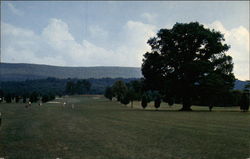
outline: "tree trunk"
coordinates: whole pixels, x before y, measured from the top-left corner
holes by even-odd
[[[183,105],[182,108],[178,111],[192,111],[191,106],[191,98],[186,96],[186,97],[183,98]]]

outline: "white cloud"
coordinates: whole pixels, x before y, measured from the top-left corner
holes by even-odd
[[[120,46],[117,50],[120,54],[125,54],[127,57],[127,63],[129,63],[129,65],[134,66],[140,67],[142,62],[143,54],[150,50],[150,48],[148,44],[147,43],[148,39],[154,36],[155,36],[156,30],[156,26],[148,24],[143,23],[138,21],[128,21],[124,27],[123,29],[124,41],[124,45]]]
[[[88,28],[90,29],[88,29],[92,38],[107,38],[108,36],[108,32],[101,28],[101,27],[97,25],[93,25]]]
[[[210,28],[212,28],[224,34],[225,42],[226,43],[230,45],[231,47],[228,52],[228,56],[229,55],[233,57],[234,67],[234,71],[236,78],[243,80],[249,80],[249,61],[249,32],[245,27],[241,26],[231,29],[226,29],[220,21],[216,21],[211,24],[204,25]]]
[[[15,7],[12,3],[8,2],[10,3],[7,3],[7,4],[9,8],[12,12],[14,14],[19,16],[23,15],[23,12]]]
[[[92,66],[103,65],[108,66],[112,65],[117,66],[141,66],[142,56],[149,48],[146,42],[150,37],[154,36],[155,26],[134,21],[128,21],[122,29],[120,35],[123,40],[119,46],[112,48],[112,50],[100,47],[89,41],[83,39],[81,43],[77,42],[69,31],[68,25],[63,21],[59,19],[50,19],[49,23],[42,31],[40,35],[36,34],[31,30],[21,28],[2,22],[2,40],[2,53],[4,62],[20,62],[35,63],[55,65],[84,66]],[[93,27],[92,30],[93,35],[102,32],[108,34],[100,27]]]
[[[157,14],[153,13],[145,13],[141,14],[141,16],[142,18],[147,20],[150,24],[151,23],[155,22],[156,18],[157,18]]]

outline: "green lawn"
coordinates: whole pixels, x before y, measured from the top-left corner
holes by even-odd
[[[100,96],[75,96],[56,100],[60,102],[67,101],[69,104],[65,107],[57,103],[48,103],[41,106],[35,104],[30,108],[26,109],[23,104],[0,104],[0,111],[3,117],[0,129],[0,157],[9,158],[27,159],[31,158],[38,159],[54,159],[58,157],[65,159],[153,159],[246,159],[250,157],[250,112],[246,113],[239,112],[239,108],[216,108],[213,112],[209,112],[207,107],[192,107],[194,112],[178,112],[179,106],[177,105],[170,108],[164,103],[159,111],[155,111],[151,102],[149,108],[142,110],[138,102],[134,102],[134,108],[122,105],[114,101],[111,102]],[[72,103],[74,103],[75,109],[71,108]]]

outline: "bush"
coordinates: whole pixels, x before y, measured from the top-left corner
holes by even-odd
[[[23,96],[23,103],[26,103],[27,99],[26,96]]]
[[[30,98],[29,98],[31,103],[37,102],[38,100],[38,94],[36,92],[32,92],[34,93],[31,93]]]
[[[144,110],[147,106],[148,100],[146,95],[144,94],[142,97],[141,105],[143,108]]]
[[[42,102],[45,103],[49,101],[49,96],[47,95],[43,95],[42,98]]]
[[[11,100],[11,95],[9,94],[7,94],[5,98],[6,103],[11,103],[12,99]]]
[[[154,105],[157,110],[160,106],[161,102],[161,100],[160,95],[157,95],[154,101]]]
[[[120,102],[125,105],[129,104],[130,100],[127,92],[123,97],[122,97]]]
[[[249,94],[248,92],[244,92],[241,98],[240,104],[240,108],[243,112],[247,112],[249,109],[249,99],[250,101],[249,97],[248,93]]]
[[[105,90],[105,94],[104,95],[107,99],[112,100],[113,96],[112,88],[111,87],[107,87]]]

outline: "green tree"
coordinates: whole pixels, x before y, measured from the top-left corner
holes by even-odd
[[[74,94],[76,90],[75,89],[75,83],[72,81],[68,81],[66,85],[66,91],[65,89],[66,93],[67,93],[71,95]]]
[[[5,97],[6,104],[7,103],[11,103],[12,102],[12,98],[11,100],[12,97],[11,94],[7,94]]]
[[[160,106],[161,102],[161,98],[160,94],[156,94],[154,101],[154,106],[156,109],[157,110]]]
[[[249,90],[244,90],[244,94],[243,92],[240,103],[240,108],[243,112],[247,112],[249,109],[250,100],[249,95]]]
[[[74,86],[73,86],[76,92],[73,93],[81,94],[85,94],[89,92],[91,87],[91,83],[89,81],[85,80],[78,80]]]
[[[142,98],[141,105],[143,108],[144,109],[147,107],[148,99],[147,95],[145,94],[143,94]]]
[[[129,88],[126,94],[126,95],[131,103],[131,108],[133,108],[133,101],[137,99],[138,99],[138,95],[133,88]]]
[[[127,91],[124,95],[124,97],[123,95],[120,101],[121,103],[125,105],[129,104],[130,101],[129,96]]]
[[[23,103],[26,103],[27,99],[27,98],[24,94],[23,99]]]
[[[127,90],[127,87],[123,81],[119,80],[117,81],[113,84],[112,89],[114,96],[118,99],[116,100],[121,101],[122,98],[125,94]]]
[[[199,90],[199,88],[206,84],[208,78],[210,79],[218,81],[218,83],[214,83],[213,87],[219,85],[223,85],[223,90],[228,91],[233,87],[235,79],[233,72],[232,74],[233,66],[232,58],[225,53],[229,48],[228,44],[224,44],[224,36],[219,32],[205,28],[197,22],[192,22],[190,23],[176,23],[172,29],[162,29],[158,32],[156,37],[149,39],[148,43],[151,47],[151,52],[145,52],[142,67],[142,73],[145,79],[146,85],[151,89],[158,90],[164,94],[171,94],[177,98],[181,98],[182,102],[182,110],[191,110],[192,100]]]
[[[42,95],[42,103],[45,103],[49,101],[49,96],[47,95]]]
[[[19,103],[20,97],[19,96],[15,96],[15,102],[18,103]]]
[[[34,103],[38,101],[38,94],[36,92],[32,92],[30,95],[29,101],[32,103]]]
[[[105,90],[105,91],[104,95],[107,99],[112,100],[113,96],[114,96],[113,93],[112,88],[111,87],[107,87]]]

